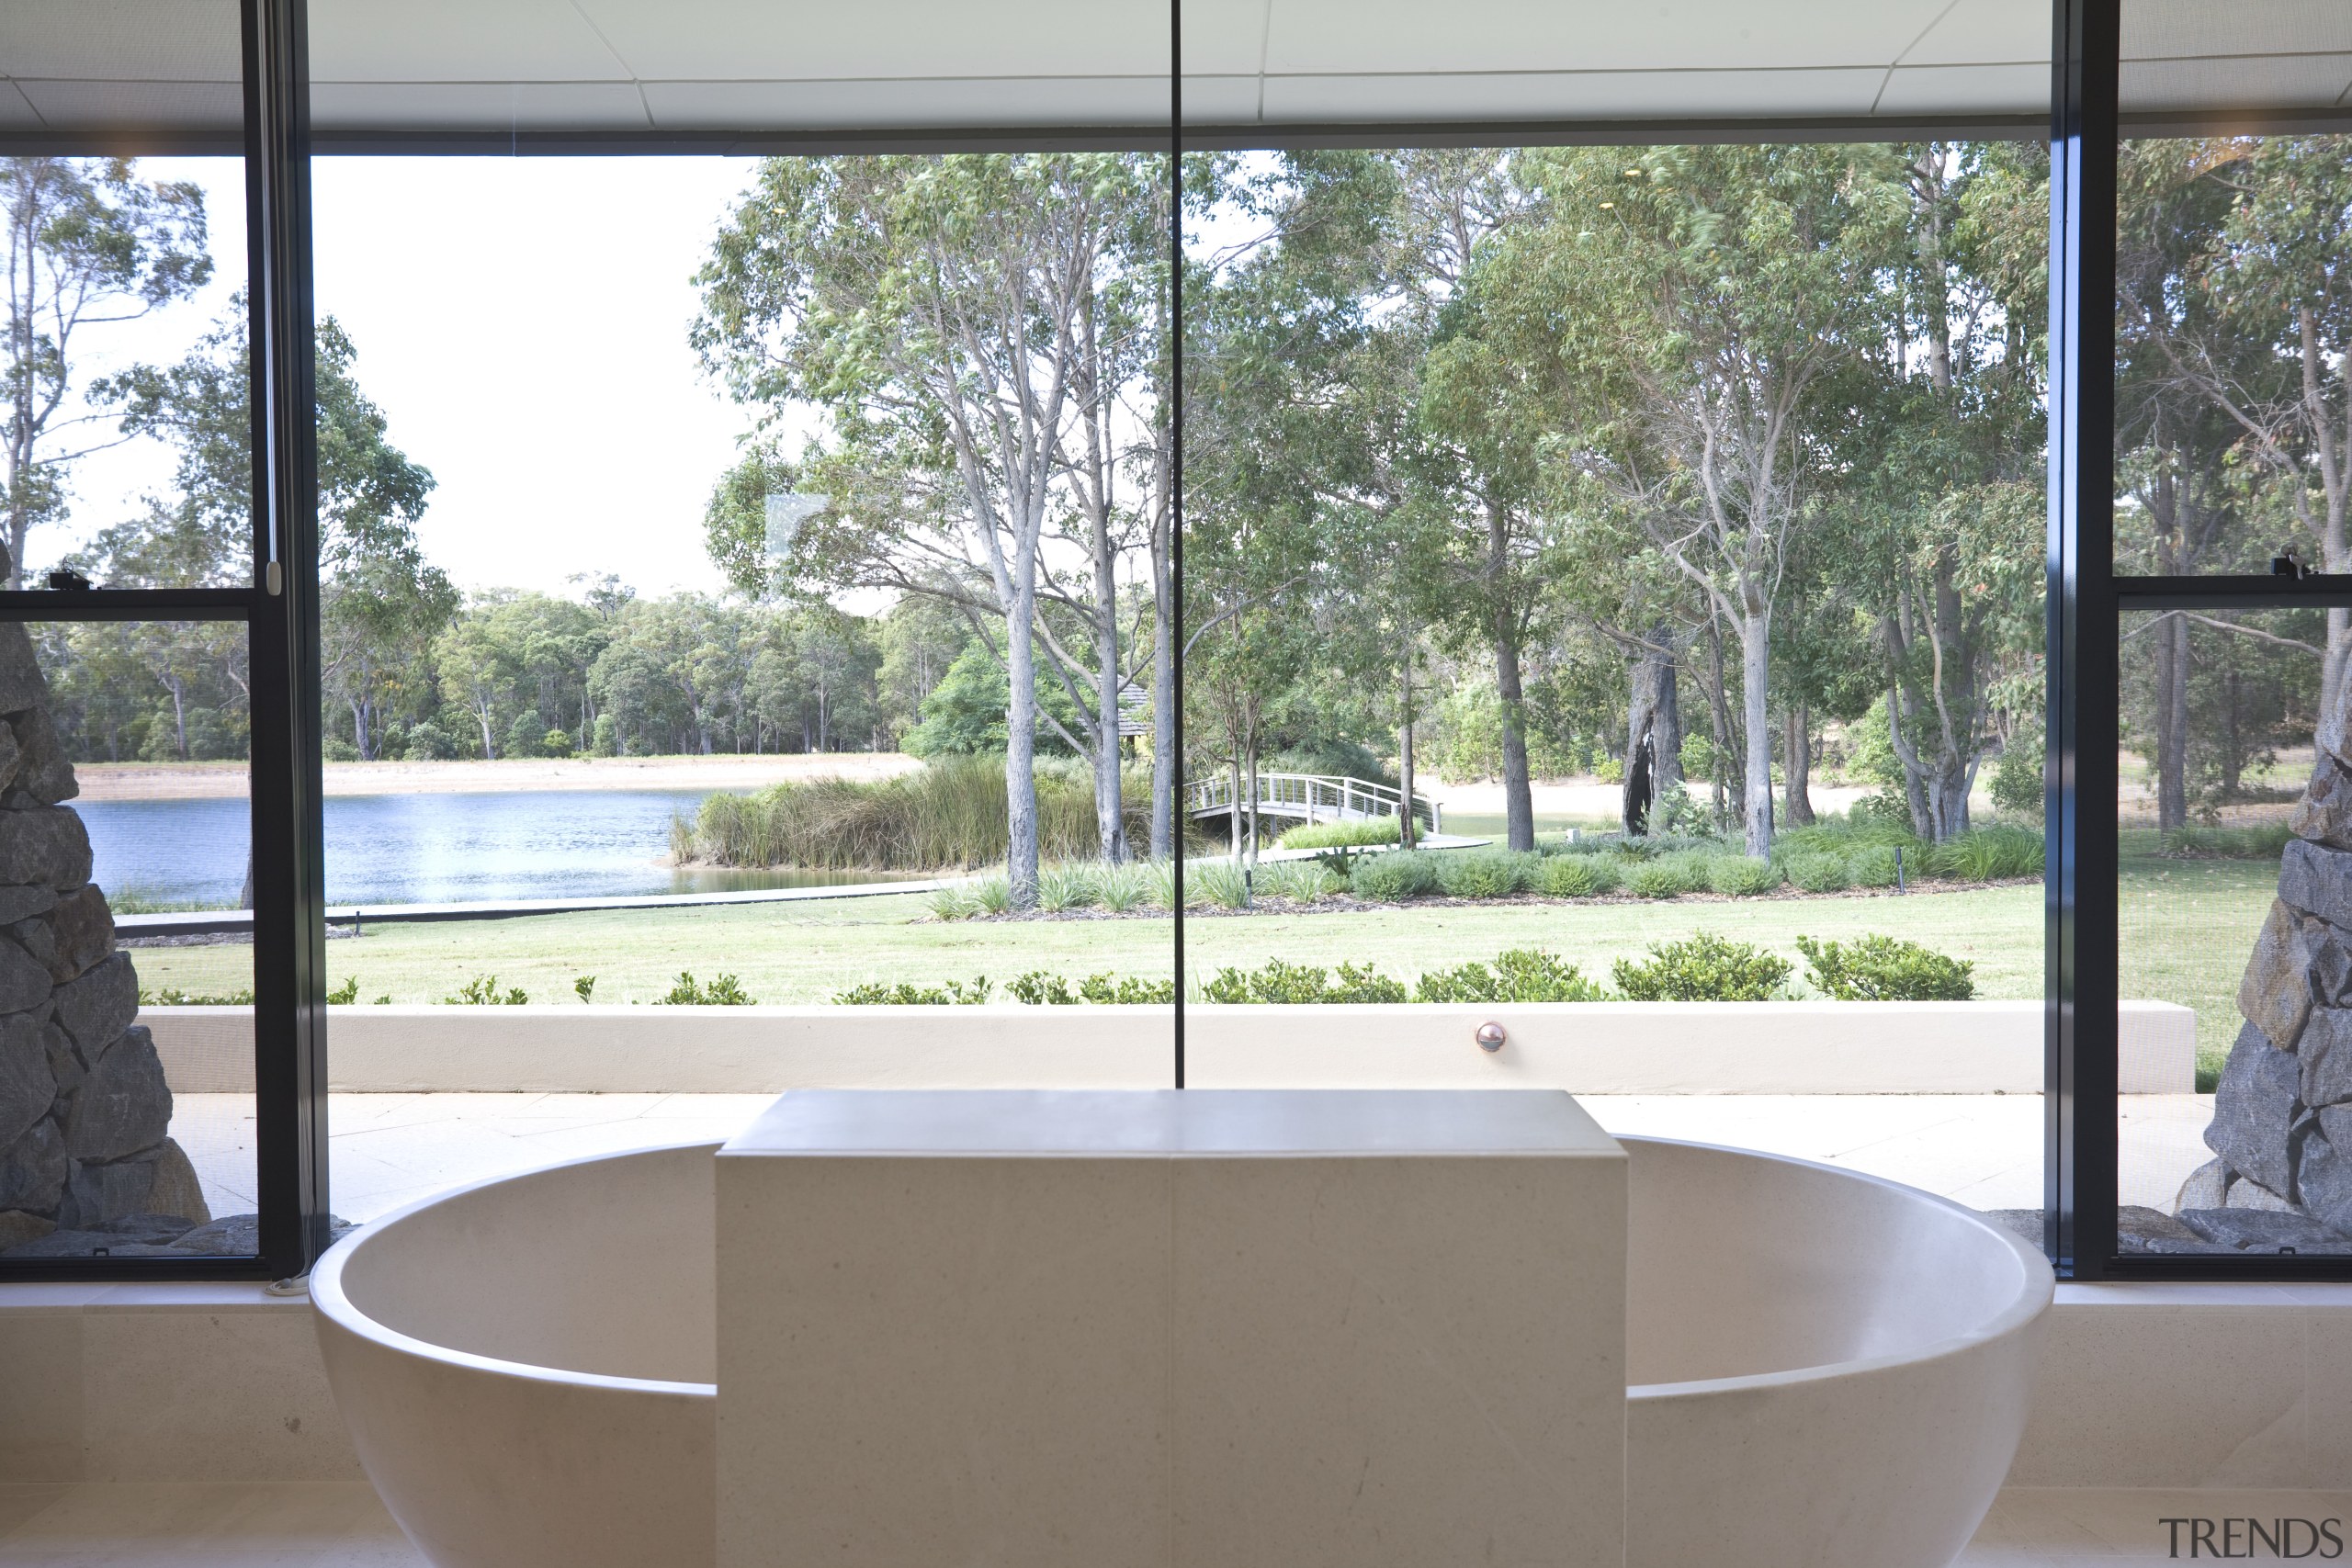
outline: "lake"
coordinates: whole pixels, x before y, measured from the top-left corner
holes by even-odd
[[[889,880],[888,874],[674,868],[667,863],[673,815],[695,812],[707,791],[561,791],[329,796],[324,803],[327,897],[330,905],[385,905],[729,891]],[[234,906],[241,891],[249,843],[249,807],[243,798],[74,802],[92,838],[96,879],[121,907]]]

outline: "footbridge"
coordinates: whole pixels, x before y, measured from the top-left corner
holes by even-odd
[[[1396,817],[1401,807],[1402,793],[1396,786],[1347,776],[1261,772],[1251,781],[1238,781],[1233,773],[1218,774],[1193,781],[1186,785],[1187,809],[1194,821],[1223,820],[1228,827],[1237,811],[1237,782],[1240,783],[1238,811],[1245,818],[1253,802],[1261,825],[1276,833],[1294,826],[1326,821],[1358,821]],[[1442,831],[1441,807],[1435,800],[1416,791],[1410,805],[1415,821],[1433,833]]]

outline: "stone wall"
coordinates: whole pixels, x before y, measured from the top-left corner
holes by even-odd
[[[2274,900],[2240,985],[2238,1002],[2245,1021],[2221,1077],[2205,1141],[2217,1157],[2190,1175],[2175,1201],[2177,1226],[2143,1226],[2139,1248],[2151,1251],[2352,1252],[2352,752],[2340,714],[2320,735],[2313,773],[2294,811]]]
[[[103,892],[90,881],[92,852],[81,817],[64,805],[79,789],[51,726],[48,690],[24,625],[0,622],[0,1254],[18,1257],[222,1251],[193,1168],[168,1134],[173,1098],[148,1030],[138,1024],[138,981],[130,955],[115,950],[112,916]]]

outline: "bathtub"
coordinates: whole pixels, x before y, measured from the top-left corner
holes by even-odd
[[[2038,1254],[2003,1228],[1937,1197],[1834,1168],[1708,1145],[1629,1138],[1628,1568],[1737,1562],[1754,1568],[1940,1568],[1962,1550],[1991,1503],[2021,1434],[2052,1272]],[[350,1234],[320,1262],[311,1280],[327,1374],[363,1464],[390,1510],[435,1568],[688,1568],[714,1561],[715,1488],[713,1145],[585,1159],[434,1197]]]

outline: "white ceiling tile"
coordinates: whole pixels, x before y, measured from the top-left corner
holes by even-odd
[[[310,0],[311,68],[314,80],[471,82],[626,80],[631,73],[568,0]]]
[[[2039,62],[2046,72],[2053,39],[2051,0],[1958,0],[1901,55],[1900,64],[1922,66]]]
[[[2052,82],[2052,69],[2046,62],[2000,65],[1948,65],[1900,68],[1892,73],[1874,111],[1883,116],[1927,116],[1987,114],[2048,114]]]
[[[1660,117],[1757,118],[1788,114],[1860,115],[1867,113],[1885,73],[1879,69],[1753,72],[1504,73],[1445,75],[1281,76],[1267,80],[1265,118],[1275,122],[1343,122],[1369,120],[1609,119]]]
[[[910,129],[998,125],[1065,126],[1147,126],[1166,124],[1170,107],[1168,83],[1164,77],[1141,77],[903,81],[721,82],[647,82],[642,85],[657,126],[668,130]]]
[[[650,122],[636,85],[624,83],[520,83],[413,84],[313,82],[312,117],[315,129],[329,132],[350,130],[644,130]]]
[[[2294,107],[2334,105],[2352,81],[2352,52],[2330,55],[2125,62],[2120,83],[2121,104],[2125,111],[2155,112],[2190,108]]]
[[[236,0],[0,0],[0,73],[10,76],[95,80],[107,79],[219,81],[239,78],[243,48]]]
[[[748,80],[995,78],[1165,74],[1170,63],[1170,37],[1165,0],[867,0],[850,6],[833,0],[580,0],[581,8],[640,77],[665,80]]]
[[[1261,79],[1254,75],[1197,75],[1187,73],[1183,85],[1183,107],[1187,124],[1243,125],[1258,122],[1260,116]]]
[[[2182,57],[2352,52],[2352,5],[2343,0],[2123,0],[2120,51],[2126,61]]]
[[[1283,0],[1182,0],[1184,71],[1187,76],[1253,75],[1260,70],[1272,9]]]
[[[243,124],[243,90],[236,81],[220,83],[19,80],[17,85],[48,127],[55,129],[100,129],[109,127],[209,128],[240,133]]]
[[[1481,70],[1591,71],[1886,65],[1928,26],[1950,0],[1783,0],[1770,6],[1742,0],[1275,0],[1268,69],[1282,73],[1378,73]]]

